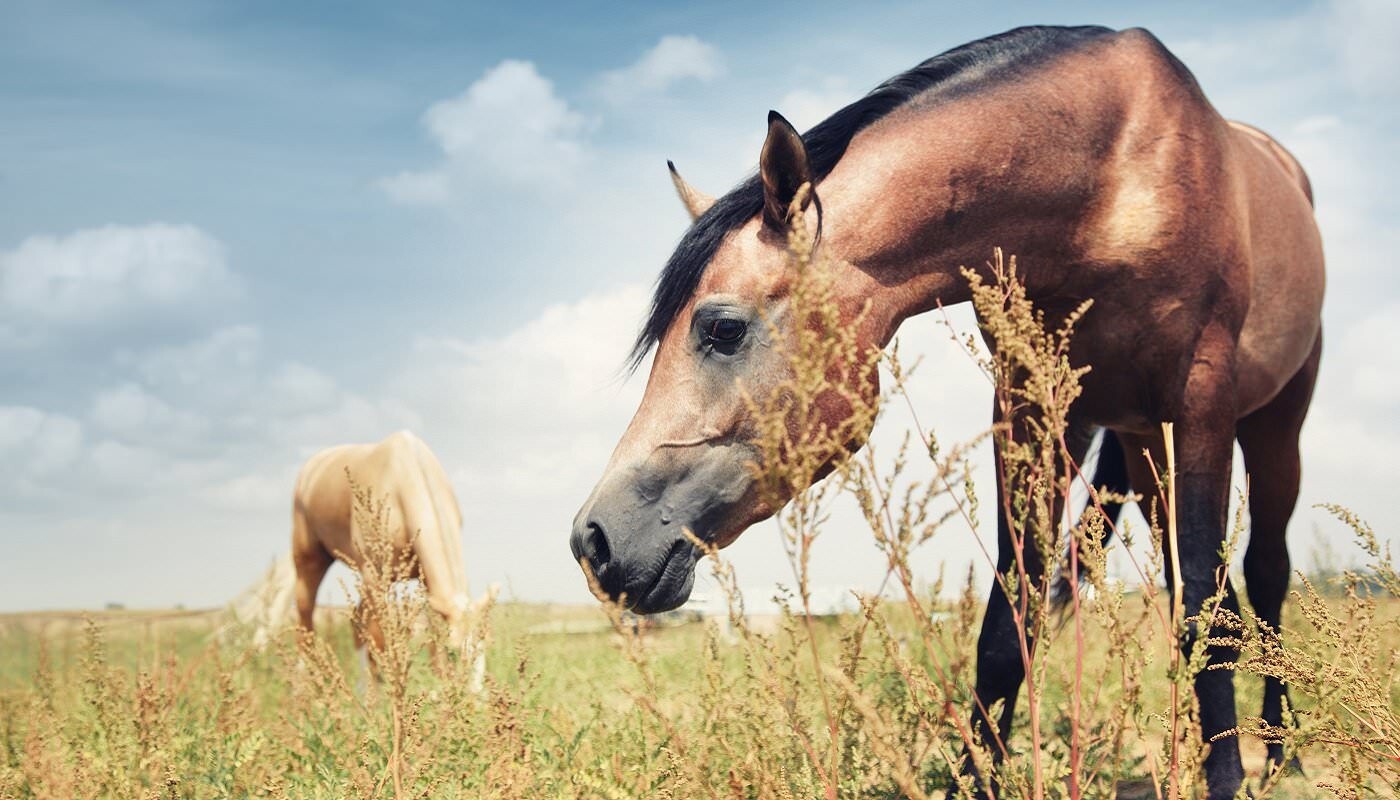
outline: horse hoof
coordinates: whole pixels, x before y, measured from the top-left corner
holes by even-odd
[[[1118,800],[1154,800],[1157,796],[1157,787],[1151,779],[1138,779],[1136,780],[1122,780],[1117,783],[1114,797]]]
[[[1246,781],[1244,772],[1237,762],[1233,769],[1220,770],[1214,774],[1207,773],[1207,800],[1233,800],[1243,788],[1245,797],[1254,798],[1252,790]]]

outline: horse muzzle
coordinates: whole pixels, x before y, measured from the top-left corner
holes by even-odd
[[[660,450],[639,466],[617,468],[605,476],[575,519],[570,544],[574,558],[587,565],[603,595],[640,614],[656,613],[673,609],[688,601],[694,582],[695,567],[702,552],[686,531],[703,542],[715,541],[749,496],[753,480],[747,465],[752,458],[749,446],[732,444],[707,444],[679,451],[669,448]]]
[[[588,522],[581,528],[576,527],[569,541],[576,560],[587,564],[601,592],[614,602],[621,602],[627,609],[644,614],[661,612],[677,608],[688,600],[694,583],[695,566],[700,552],[687,538],[676,536],[648,543],[644,548],[633,547],[624,550],[611,543],[618,541],[598,522]]]

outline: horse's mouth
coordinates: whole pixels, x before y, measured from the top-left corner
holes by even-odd
[[[688,539],[679,539],[672,544],[655,578],[647,588],[637,596],[637,600],[630,605],[630,610],[642,614],[659,613],[677,608],[688,600],[693,586],[696,549]]]

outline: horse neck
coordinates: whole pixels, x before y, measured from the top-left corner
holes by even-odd
[[[876,298],[872,337],[885,345],[904,319],[942,305],[953,305],[971,299],[968,283],[959,270],[966,266],[985,273],[996,246],[1018,257],[1021,274],[1033,299],[1062,284],[1067,266],[1073,263],[1072,239],[1087,206],[1102,159],[1103,145],[1114,137],[1113,115],[1104,112],[1111,98],[1065,89],[1045,81],[947,102],[930,109],[895,114],[855,138],[843,158],[818,189],[825,206],[827,248],[861,275],[851,282],[860,296]]]
[[[430,527],[425,525],[418,531],[417,550],[420,571],[423,575],[430,605],[450,620],[454,620],[464,613],[469,603],[468,587],[464,568],[457,548],[453,547],[451,540],[457,536],[460,529],[438,524]]]
[[[441,483],[440,471],[430,453],[416,442],[412,456],[402,467],[405,478],[404,504],[413,509],[413,517],[404,521],[416,535],[414,546],[420,571],[424,579],[430,606],[454,622],[466,611],[470,601],[468,585],[460,547],[461,517],[449,486]]]

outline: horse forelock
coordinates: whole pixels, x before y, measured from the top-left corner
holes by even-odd
[[[1112,33],[1111,29],[1095,26],[1034,26],[1018,28],[956,47],[883,82],[864,97],[840,109],[802,135],[815,185],[831,172],[856,134],[916,98],[926,100],[984,89],[1006,81],[1039,64],[1086,41]],[[636,339],[627,363],[629,370],[635,370],[652,347],[658,343],[695,292],[707,268],[727,235],[760,213],[764,206],[763,187],[758,174],[753,174],[713,203],[686,231],[658,277],[648,315]]]

